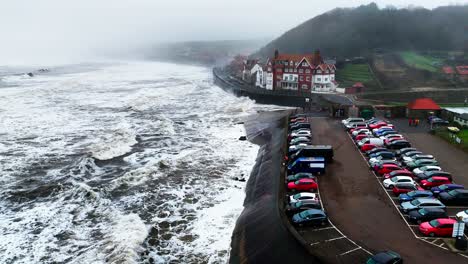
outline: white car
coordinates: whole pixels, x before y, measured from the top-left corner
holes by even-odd
[[[349,123],[356,122],[363,122],[365,121],[364,118],[349,118],[341,121],[343,125],[345,125]]]
[[[361,132],[366,134],[371,135],[371,133],[369,129],[359,129],[357,130],[352,132],[352,136],[355,136],[361,133]]]
[[[416,155],[409,157],[403,157],[403,162],[406,163],[412,162],[417,160],[426,159],[434,159],[434,156],[430,155],[416,154],[418,155]]]
[[[369,159],[370,168],[371,167],[372,167],[378,163],[382,161],[395,161],[396,163],[397,159],[395,158],[391,159],[389,158],[376,157],[374,158]]]
[[[456,214],[457,218],[462,218],[462,219],[465,223],[466,226],[468,223],[468,210],[463,210],[465,211],[461,211]]]
[[[290,196],[289,199],[290,204],[292,204],[301,201],[311,201],[309,200],[317,201],[318,199],[318,194],[316,193],[305,192],[301,192]]]
[[[311,132],[308,130],[301,130],[303,131],[298,131],[293,133],[292,132],[290,136],[293,137],[309,136],[311,136]]]
[[[410,183],[414,185],[416,185],[416,183],[411,177],[407,176],[396,176],[394,177],[389,179],[385,179],[383,182],[384,187],[387,188],[393,188],[396,183]]]
[[[423,173],[427,171],[440,171],[442,170],[441,167],[437,166],[433,166],[429,165],[430,166],[425,166],[418,168],[414,169],[413,172],[415,174],[419,174]]]
[[[300,143],[296,145],[294,145],[289,147],[289,153],[295,152],[302,148],[309,146],[311,144],[304,143]]]
[[[391,139],[394,138],[403,138],[403,135],[399,134],[389,134],[391,135],[381,136],[380,139],[385,140]]]

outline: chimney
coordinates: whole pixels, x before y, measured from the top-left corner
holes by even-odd
[[[315,56],[314,56],[317,63],[318,64],[323,62],[322,58],[320,54],[320,50],[318,49],[316,49],[315,52]]]
[[[278,49],[276,49],[274,55],[275,59],[277,59],[279,55],[279,53]]]

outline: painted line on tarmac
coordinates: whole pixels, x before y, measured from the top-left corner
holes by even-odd
[[[468,259],[468,256],[461,253],[456,253],[459,255]]]
[[[326,240],[324,241],[327,242],[331,242],[332,241],[342,239],[347,237],[342,236],[340,237],[334,238]]]
[[[351,250],[345,252],[339,255],[342,256],[352,252],[363,248],[360,247],[356,247],[358,248],[355,248]]]
[[[312,232],[315,232],[329,229],[333,229],[336,227],[331,226],[333,227],[328,227],[316,229],[312,230]]]
[[[376,178],[379,184],[385,192],[392,203],[397,211],[400,215],[403,220],[407,226],[416,238],[420,238],[420,237],[416,235],[416,234],[413,230],[409,225],[409,224],[406,220],[406,219],[400,211],[397,206],[393,201],[391,198],[391,197],[386,190],[386,189],[378,178],[377,174],[372,170],[372,173]],[[355,146],[361,156],[366,163],[367,161],[365,157],[361,151]],[[347,132],[348,137],[352,140],[348,133]]]

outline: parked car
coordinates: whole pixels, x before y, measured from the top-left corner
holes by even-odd
[[[410,211],[407,218],[408,218],[409,222],[420,224],[420,223],[433,220],[439,218],[447,218],[448,216],[447,212],[443,209],[439,208],[422,208],[422,209]]]
[[[373,149],[374,148],[378,147],[377,145],[368,143],[364,143],[366,144],[363,144],[360,146],[359,147],[362,152],[365,152]]]
[[[366,155],[370,156],[372,154],[383,151],[387,151],[389,150],[383,147],[378,147],[376,148],[375,148],[371,150],[365,152],[366,154]]]
[[[434,196],[438,196],[441,192],[448,192],[452,190],[459,189],[464,189],[464,187],[463,185],[455,184],[449,183],[451,184],[444,184],[439,186],[433,187],[429,190],[433,193]]]
[[[341,121],[343,125],[345,125],[351,123],[359,122],[363,122],[366,120],[363,118],[349,118]]]
[[[291,156],[291,162],[293,162],[297,159],[301,157],[322,157],[324,158],[326,162],[332,162],[334,154],[332,145],[314,145],[312,146],[308,146],[295,153]]]
[[[400,157],[403,161],[406,157],[411,157],[415,155],[422,154],[424,154],[420,151],[416,150],[411,150],[413,151],[406,151],[406,152],[401,154]],[[406,148],[404,149],[408,149],[410,148]]]
[[[301,130],[290,134],[289,137],[292,138],[300,137],[303,136],[312,138],[311,137],[311,132],[307,130]]]
[[[385,179],[383,182],[384,187],[392,189],[397,183],[410,183],[414,185],[416,185],[416,183],[411,177],[407,176],[396,176],[389,179]]]
[[[417,210],[423,208],[435,208],[446,209],[446,206],[440,201],[434,198],[418,198],[411,201],[401,203],[401,210],[405,213],[406,213],[413,210]]]
[[[387,146],[391,145],[393,142],[397,142],[406,141],[406,139],[398,137],[398,139],[396,136],[395,138],[391,138],[387,139],[384,140],[384,145]]]
[[[308,122],[308,118],[306,117],[298,117],[290,119],[290,123],[304,122]]]
[[[311,173],[295,173],[297,174],[290,175],[286,177],[286,180],[287,182],[296,181],[300,179],[311,179],[315,180],[317,178]]]
[[[378,129],[372,129],[372,133],[376,136],[381,136],[381,132],[382,133],[386,131],[396,131],[391,127],[382,127]]]
[[[300,129],[292,130],[291,129],[290,133],[296,133],[304,131],[310,132],[312,131],[308,128],[298,128]]]
[[[373,137],[373,136],[366,134],[360,134],[355,137],[355,142],[357,143],[361,141],[361,140],[365,138],[369,138]]]
[[[379,136],[386,136],[398,134],[398,132],[394,130],[384,130],[383,132],[379,133]]]
[[[451,236],[453,232],[453,227],[454,225],[457,221],[453,219],[449,218],[439,218],[428,222],[424,222],[419,225],[419,229],[422,234],[433,237],[435,236],[440,237],[447,236]]]
[[[369,155],[369,158],[376,158],[380,157],[387,158],[395,158],[395,156],[393,152],[386,150],[384,151],[382,151],[375,153]]]
[[[352,129],[356,129],[367,128],[367,124],[363,122],[359,122],[357,123],[349,123],[346,125],[345,126],[347,131],[350,131]]]
[[[420,167],[432,165],[435,166],[439,165],[437,161],[435,160],[430,160],[422,159],[424,160],[419,160],[407,163],[406,166],[409,170],[413,170]]]
[[[399,134],[392,134],[394,133],[383,135],[386,133],[384,132],[379,138],[383,139],[384,141],[387,140],[394,138],[400,138],[400,139],[404,138],[403,135]],[[388,130],[387,132],[389,132]]]
[[[399,170],[393,171],[389,173],[383,175],[384,178],[387,179],[397,176],[406,176],[413,177],[413,175],[410,171],[403,169],[404,170]]]
[[[307,137],[299,137],[292,139],[289,143],[289,145],[294,145],[302,143],[307,143],[311,142],[311,139]]]
[[[417,149],[413,148],[409,147],[411,148],[403,148],[396,151],[395,152],[396,156],[400,156],[408,152],[413,151],[417,151]]]
[[[366,264],[402,264],[403,260],[401,256],[397,253],[393,251],[383,251],[385,252],[380,252],[374,255],[370,258],[367,260]]]
[[[381,122],[377,122],[369,125],[369,128],[372,129],[377,129],[385,126],[389,126],[386,122],[380,121]]]
[[[288,152],[291,154],[293,154],[301,149],[311,145],[312,143],[310,142],[306,142],[308,143],[301,143],[294,145],[293,145],[288,148]]]
[[[403,169],[399,166],[394,164],[382,164],[376,169],[376,173],[380,175],[385,175],[383,174],[389,173],[396,170],[400,170]]]
[[[310,127],[310,123],[297,123],[299,124],[295,124],[291,126],[290,127],[290,131],[299,130],[297,129],[305,128],[310,130],[311,126]]]
[[[418,174],[423,173],[427,171],[440,171],[442,170],[441,167],[437,166],[432,166],[428,165],[430,166],[425,166],[418,168],[414,169],[413,172],[414,174]]]
[[[327,224],[328,220],[328,218],[324,211],[316,209],[311,209],[304,211],[294,215],[292,218],[292,222],[293,224],[298,226],[311,225],[323,225]]]
[[[369,167],[375,171],[375,168],[378,168],[380,165],[385,164],[394,164],[398,166],[400,165],[399,163],[395,158],[391,159],[374,159],[376,158],[369,160]]]
[[[289,196],[289,200],[290,204],[298,202],[303,201],[319,200],[318,195],[317,193],[306,192],[302,192],[300,193],[299,193]]]
[[[403,148],[411,147],[411,145],[408,141],[404,140],[396,140],[394,141],[393,141],[388,144],[387,143],[387,148],[397,150]]]
[[[302,121],[298,121],[296,122],[291,122],[289,123],[289,127],[291,127],[303,124],[307,124],[311,125],[310,124],[309,122]]]
[[[361,146],[365,144],[373,144],[377,146],[383,146],[384,144],[383,140],[382,140],[378,138],[366,138],[362,139],[359,143],[358,141],[358,146]]]
[[[370,130],[366,128],[364,129],[362,129],[356,130],[352,132],[352,136],[354,137],[362,133],[371,135],[372,134]]]
[[[406,193],[417,190],[424,190],[415,184],[411,183],[396,183],[393,188],[392,191],[394,194],[395,195],[403,194]]]
[[[286,207],[285,211],[288,216],[292,216],[292,215],[311,209],[322,209],[321,204],[319,200],[310,200],[308,201],[302,201],[294,203],[291,204]]]
[[[434,159],[434,157],[433,155],[421,154],[417,154],[410,157],[403,157],[403,162],[407,163],[410,162],[423,159]]]
[[[288,190],[293,191],[291,192],[302,191],[311,191],[313,192],[317,190],[318,186],[318,185],[315,180],[309,179],[301,179],[294,182],[290,182],[287,184]]]
[[[449,123],[449,122],[440,118],[436,117],[434,118],[432,118],[430,122],[431,123],[434,125],[440,125],[438,126],[444,125],[448,125]]]
[[[421,181],[420,184],[424,189],[431,189],[432,187],[436,187],[445,184],[450,184],[451,182],[448,178],[444,177],[437,177],[435,176]]]
[[[450,173],[442,171],[428,171],[423,173],[417,174],[415,175],[417,179],[415,180],[422,180],[427,179],[434,176],[445,177],[446,177],[450,180],[452,180],[452,176]]]
[[[317,174],[321,174],[325,172],[325,158],[323,157],[300,157],[296,159],[293,162],[288,165],[287,170],[289,174],[295,174],[301,172]]]
[[[421,190],[416,190],[404,194],[400,194],[399,197],[400,204],[402,202],[406,202],[411,201],[415,199],[422,198],[433,198],[433,193],[429,191]]]
[[[468,190],[462,189],[456,189],[446,192],[441,192],[438,197],[440,201],[447,205],[460,205],[465,206],[463,205],[468,205]]]

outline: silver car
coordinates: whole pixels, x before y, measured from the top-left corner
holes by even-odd
[[[430,198],[419,198],[409,202],[403,202],[401,205],[401,210],[405,213],[409,212],[410,211],[419,209],[424,208],[438,208],[446,210],[446,206],[440,201],[438,199]]]

